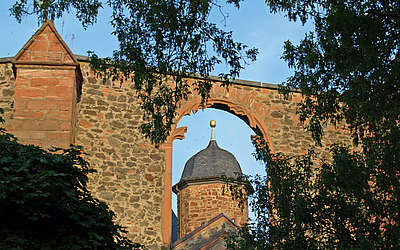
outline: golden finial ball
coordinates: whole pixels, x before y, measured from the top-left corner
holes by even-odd
[[[216,121],[215,120],[211,120],[210,123],[211,128],[212,127],[216,127]]]

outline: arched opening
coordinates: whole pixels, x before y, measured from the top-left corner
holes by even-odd
[[[251,154],[254,150],[250,137],[252,135],[261,135],[269,141],[269,137],[265,126],[258,117],[252,111],[244,109],[242,105],[226,99],[212,99],[208,101],[207,108],[203,111],[198,111],[203,108],[200,99],[193,99],[181,107],[178,119],[178,123],[173,130],[168,141],[162,146],[167,152],[165,180],[165,193],[163,201],[163,234],[164,240],[171,237],[171,226],[172,208],[176,210],[176,199],[172,194],[172,185],[176,184],[179,180],[186,161],[192,156],[207,146],[210,139],[210,129],[209,122],[213,119],[217,121],[216,137],[220,147],[234,154],[242,168],[243,173],[252,175],[257,174],[265,174],[265,169],[261,164],[256,162],[254,158]],[[182,139],[177,141],[173,143],[175,139]]]
[[[184,140],[175,140],[173,143],[172,185],[179,182],[184,166],[189,158],[203,149],[209,144],[211,129],[209,125],[210,120],[216,120],[217,124],[216,131],[216,138],[219,146],[224,149],[232,153],[238,161],[244,174],[253,175],[257,174],[262,175],[266,173],[262,164],[256,161],[252,154],[255,151],[250,138],[255,133],[245,122],[234,115],[222,110],[214,108],[207,108],[189,116],[183,117],[178,124],[178,126],[184,126],[188,128]],[[172,200],[172,208],[176,213],[176,197],[173,193]]]

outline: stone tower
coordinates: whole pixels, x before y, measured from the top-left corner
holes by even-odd
[[[240,166],[233,154],[220,148],[216,142],[214,129],[216,125],[215,121],[211,121],[212,132],[210,141],[207,147],[190,158],[185,165],[183,173],[179,182],[173,186],[173,191],[177,194],[178,218],[178,238],[181,238],[190,233],[214,217],[222,213],[236,224],[241,225],[248,222],[248,208],[246,203],[243,208],[239,206],[239,201],[232,199],[232,196],[226,185],[223,176],[236,178],[238,174],[242,174]]]

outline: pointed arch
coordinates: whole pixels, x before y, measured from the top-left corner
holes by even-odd
[[[186,115],[189,115],[196,112],[201,109],[210,108],[214,108],[226,111],[236,116],[244,121],[248,126],[252,128],[256,135],[263,136],[271,146],[271,151],[274,151],[269,135],[268,130],[265,124],[255,112],[245,107],[246,105],[232,100],[225,97],[217,97],[209,99],[206,104],[202,105],[201,98],[195,97],[184,103],[179,109],[175,124],[171,131],[170,135],[165,143],[160,146],[166,151],[166,161],[164,177],[164,195],[162,203],[162,232],[164,243],[169,243],[171,238],[172,199],[172,163],[173,141],[176,139],[184,139],[187,131],[187,127],[177,127],[178,122]]]

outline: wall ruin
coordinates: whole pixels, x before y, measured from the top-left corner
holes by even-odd
[[[65,147],[72,143],[83,146],[86,157],[97,173],[90,175],[90,188],[94,196],[108,203],[117,216],[117,222],[126,227],[130,238],[134,241],[144,244],[151,249],[169,248],[171,233],[172,159],[172,142],[176,139],[183,139],[186,128],[174,127],[168,139],[160,148],[156,148],[140,133],[139,128],[142,123],[142,112],[135,93],[128,81],[122,85],[108,81],[104,82],[95,76],[85,58],[73,55],[58,34],[52,22],[48,22],[33,36],[16,57],[0,59],[0,105],[4,110],[5,127],[17,135],[22,142],[45,146],[58,146]],[[291,154],[303,154],[313,142],[310,133],[306,132],[296,113],[297,104],[302,98],[300,93],[295,92],[286,99],[279,93],[277,85],[237,80],[229,87],[229,91],[215,83],[211,91],[211,98],[205,106],[218,108],[233,113],[266,138],[274,152],[281,152]],[[344,131],[330,126],[323,141],[324,146],[338,142],[350,143],[352,138]],[[183,116],[202,109],[200,97],[194,94],[178,109],[177,123]],[[44,34],[52,39],[43,44]]]

